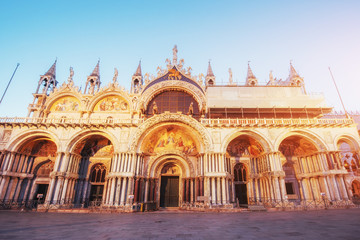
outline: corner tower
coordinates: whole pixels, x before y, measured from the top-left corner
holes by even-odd
[[[100,60],[99,60],[93,71],[90,76],[87,77],[86,85],[84,90],[84,94],[89,94],[93,95],[96,91],[99,91],[100,86],[101,82],[100,81],[99,64]]]
[[[141,61],[140,61],[136,71],[132,77],[131,89],[131,93],[139,93],[142,87],[143,83],[143,81],[141,69]]]
[[[206,84],[206,86],[211,86],[215,85],[215,77],[213,73],[212,66],[211,68],[210,60],[208,64],[207,74],[205,78]]]
[[[41,117],[42,115],[41,111],[44,104],[48,95],[56,88],[58,82],[56,80],[56,65],[57,61],[56,59],[54,63],[50,68],[44,75],[40,75],[40,79],[35,93],[33,94],[34,98],[33,103],[29,104],[28,111],[28,117]]]

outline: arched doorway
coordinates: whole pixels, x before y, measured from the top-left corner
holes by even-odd
[[[91,170],[90,178],[90,182],[91,186],[89,200],[91,204],[95,205],[99,205],[102,201],[104,189],[105,180],[106,172],[106,168],[103,163],[102,165],[101,163],[93,166]]]
[[[87,204],[88,202],[92,205],[101,205],[106,185],[106,177],[107,171],[110,167],[111,162],[114,152],[114,148],[112,142],[106,137],[99,134],[93,134],[85,137],[76,143],[72,152],[75,155],[80,156],[80,164],[78,169],[77,190],[75,194],[75,204]]]
[[[35,178],[35,193],[33,196],[33,200],[39,200],[39,203],[44,203],[47,194],[50,181],[50,174],[53,170],[54,166],[54,164],[52,161],[48,160],[41,163],[37,166],[34,172]]]
[[[245,165],[241,163],[237,163],[234,167],[234,175],[235,193],[235,197],[240,205],[248,204],[247,191],[247,187],[246,183],[247,179],[247,175]]]
[[[173,163],[168,163],[162,168],[161,172],[160,193],[160,207],[178,207],[179,205],[179,181],[180,171],[178,166]]]
[[[285,174],[284,178],[286,195],[289,201],[298,202],[302,200],[318,200],[322,198],[321,193],[325,193],[326,189],[324,183],[319,181],[319,175],[322,171],[321,167],[320,158],[316,155],[319,151],[316,146],[311,140],[300,135],[293,135],[284,139],[279,146],[279,150],[281,153],[281,157],[282,167]],[[310,177],[298,177],[298,174],[311,174],[313,175]]]

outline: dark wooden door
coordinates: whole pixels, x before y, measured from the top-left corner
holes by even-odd
[[[235,184],[236,199],[237,198],[239,202],[239,204],[248,204],[247,199],[247,189],[246,184],[242,183],[238,184]]]
[[[93,185],[91,186],[90,197],[90,201],[102,202],[100,201],[102,201],[102,197],[103,193],[104,185]]]
[[[160,203],[160,207],[178,207],[179,197],[179,177],[177,176],[162,176],[161,178],[161,182]]]

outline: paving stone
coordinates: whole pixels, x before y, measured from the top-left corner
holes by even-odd
[[[132,214],[120,213],[106,213],[102,214],[92,213],[50,213],[30,212],[0,211],[0,239],[328,239],[360,239],[360,209],[343,209],[339,210],[306,211],[298,212],[254,212],[232,213],[190,213],[182,211],[137,213]]]

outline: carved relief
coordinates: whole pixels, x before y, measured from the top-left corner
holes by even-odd
[[[12,131],[13,130],[4,130],[1,140],[3,142],[8,142],[10,138]]]

